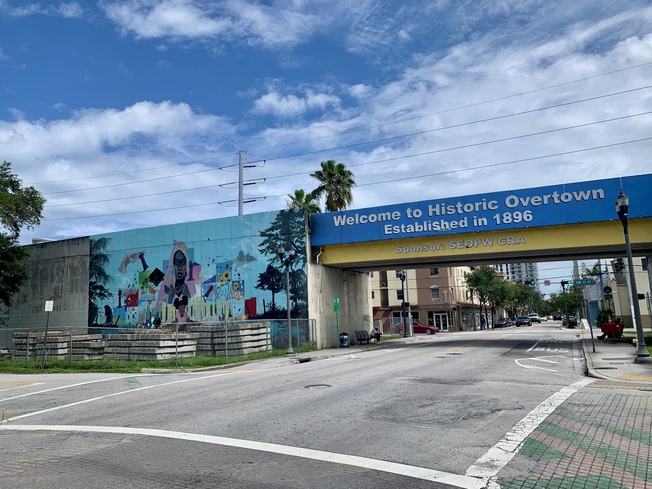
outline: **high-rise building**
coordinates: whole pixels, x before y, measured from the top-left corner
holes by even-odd
[[[502,273],[507,281],[512,281],[518,283],[529,283],[532,281],[539,287],[539,280],[538,263],[509,263],[507,264],[503,264],[493,265],[497,270]]]

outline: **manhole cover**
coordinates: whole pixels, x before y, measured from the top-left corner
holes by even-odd
[[[308,385],[304,388],[311,389],[330,388],[331,386],[327,384],[314,384],[312,385]]]

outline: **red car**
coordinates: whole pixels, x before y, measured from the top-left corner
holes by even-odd
[[[434,334],[440,330],[435,326],[431,325],[425,325],[415,321],[412,323],[413,333],[424,333],[430,335],[430,334]]]

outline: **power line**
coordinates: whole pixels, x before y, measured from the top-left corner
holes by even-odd
[[[637,88],[589,98],[547,106],[509,114],[482,119],[431,129],[395,136],[368,141],[356,143],[323,149],[272,158],[268,158],[267,161],[272,161],[316,154],[372,144],[383,143],[394,140],[408,137],[412,137],[425,134],[487,122],[493,122],[499,120],[538,112],[601,99],[647,89],[652,88],[652,84],[646,86]]]
[[[540,88],[496,98],[455,107],[422,115],[410,117],[381,124],[343,131],[329,135],[312,138],[270,146],[249,150],[249,152],[264,151],[297,144],[306,143],[368,130],[420,119],[466,109],[518,97],[565,86],[630,70],[650,65],[652,62],[647,62],[641,64],[598,74]]]
[[[28,184],[32,186],[64,182],[70,182],[84,180],[89,180],[99,178],[112,177],[122,175],[129,175],[137,173],[155,171],[172,167],[177,167],[180,165],[187,165],[199,163],[203,163],[207,161],[211,161],[220,158],[234,155],[231,153],[219,155],[203,159],[193,160],[182,162],[177,162],[167,165],[145,169],[133,170],[126,172],[97,175],[87,177],[69,178],[58,180],[39,182],[35,182]]]
[[[273,158],[269,158],[265,161],[271,161],[315,154],[371,144],[376,144],[398,139],[467,126],[469,125],[495,121],[543,111],[606,98],[652,88],[652,84],[641,87],[607,94],[528,110],[494,117],[476,120],[448,126],[421,131],[370,141],[349,144],[333,148],[318,150]],[[137,184],[213,171],[220,168],[211,168],[169,176],[161,177],[87,188],[43,193],[43,195],[51,195],[102,189],[120,186]],[[582,124],[533,133],[527,135],[517,136],[457,147],[443,150],[448,151],[496,142],[500,142],[574,128],[605,122],[611,122],[617,120],[649,114],[650,112],[624,116],[586,124]],[[267,177],[271,179],[280,177]],[[349,165],[352,167],[360,165]]]
[[[413,176],[400,179],[393,178],[388,180],[358,185],[357,186],[377,185],[377,184],[393,182],[401,180],[420,179],[427,177],[453,173],[459,173],[474,170],[482,169],[511,164],[573,154],[629,144],[652,140],[652,135],[651,137],[621,142],[551,154],[502,162],[455,170],[451,170],[423,175]],[[51,221],[81,219],[103,217],[109,217],[132,214],[147,213],[173,210],[181,208],[198,207],[217,204],[222,205],[222,202],[210,202],[210,203],[171,207],[129,212],[87,216],[76,216],[63,218],[43,219]],[[392,158],[365,163],[368,164],[409,158],[431,153],[429,152]],[[261,196],[257,198],[271,198],[284,197],[288,194],[275,195]]]
[[[527,91],[496,98],[421,115],[361,128],[344,131],[329,135],[255,149],[247,152],[266,151],[290,145],[300,144],[343,135],[411,121],[428,117],[456,111],[531,94],[565,86],[642,67],[651,65],[652,62],[648,62],[577,79]],[[186,164],[201,163],[233,155],[233,152],[206,158],[145,169],[126,172],[75,178],[31,183],[30,185],[70,182],[99,178],[112,177],[137,173],[154,171]],[[300,154],[276,158],[277,159],[308,155],[313,153]],[[339,148],[329,149],[321,151],[331,151],[339,149],[345,149],[347,145]],[[383,140],[359,143],[360,145],[383,141]],[[482,121],[472,121],[464,124],[474,124]],[[514,117],[520,113],[509,115]],[[441,130],[446,128],[437,128]],[[413,133],[417,135],[421,133]]]

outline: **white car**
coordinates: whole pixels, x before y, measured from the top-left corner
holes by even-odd
[[[539,315],[536,313],[530,313],[528,317],[529,317],[530,321],[534,323],[534,322],[541,323],[541,319]]]

